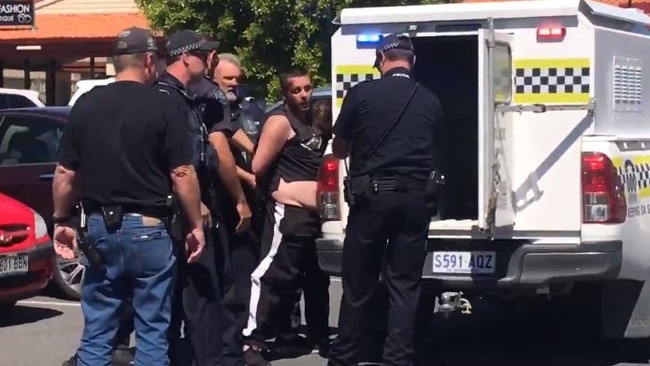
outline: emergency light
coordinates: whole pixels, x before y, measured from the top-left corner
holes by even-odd
[[[544,23],[537,28],[537,41],[562,41],[566,35],[566,28],[562,24],[556,23]]]
[[[356,38],[357,46],[367,46],[365,47],[372,46],[378,44],[383,37],[383,35],[381,34],[359,34]]]

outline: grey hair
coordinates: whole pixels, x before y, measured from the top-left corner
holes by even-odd
[[[240,69],[242,69],[241,63],[238,57],[235,55],[231,53],[220,53],[222,54],[218,54],[219,61],[225,61],[230,63],[236,66]]]

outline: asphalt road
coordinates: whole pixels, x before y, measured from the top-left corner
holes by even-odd
[[[635,365],[640,363],[631,363],[635,354],[613,342],[600,341],[594,336],[578,329],[565,329],[569,319],[551,318],[531,308],[527,318],[514,318],[500,308],[484,301],[473,301],[474,315],[452,315],[448,321],[435,315],[430,325],[433,334],[422,343],[429,354],[420,361],[423,366],[590,366]],[[13,313],[0,315],[0,366],[57,366],[74,352],[82,326],[80,310],[78,303],[61,300],[50,296],[40,296],[20,303]],[[272,362],[274,366],[323,366],[325,361],[316,355],[309,355],[295,359]],[[341,292],[339,281],[331,284],[331,325],[336,323]]]

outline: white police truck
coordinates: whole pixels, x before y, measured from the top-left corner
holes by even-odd
[[[421,84],[433,90],[440,98],[445,109],[443,159],[440,168],[449,180],[440,198],[438,214],[431,221],[426,247],[429,253],[421,276],[439,289],[439,311],[468,310],[472,296],[491,296],[499,300],[527,295],[570,297],[590,308],[601,309],[598,321],[603,335],[618,338],[650,337],[650,152],[650,110],[644,103],[650,100],[650,51],[650,17],[635,9],[624,9],[588,0],[521,1],[361,8],[345,8],[335,22],[340,26],[332,38],[332,81],[334,118],[348,89],[358,83],[380,76],[372,67],[376,43],[384,34],[401,33],[411,35],[416,52],[415,76]],[[323,223],[323,236],[318,242],[320,264],[328,273],[339,275],[348,209],[342,195],[343,163],[330,155],[325,158],[320,172],[318,197]]]

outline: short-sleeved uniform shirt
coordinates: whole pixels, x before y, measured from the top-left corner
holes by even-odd
[[[406,175],[413,179],[425,180],[435,165],[434,157],[440,138],[439,128],[442,122],[442,108],[436,95],[424,86],[419,87],[399,122],[388,134],[375,153],[369,156],[375,144],[398,116],[411,94],[416,83],[408,69],[396,68],[388,71],[381,79],[357,84],[347,92],[334,127],[335,135],[351,143],[350,174],[354,177],[369,175],[374,178],[388,178],[400,175]]]
[[[164,97],[149,86],[130,81],[118,81],[105,86],[97,87],[82,96],[73,107],[60,146],[59,165],[77,172],[81,182],[83,199],[102,204],[119,204],[158,208],[165,207],[166,198],[172,191],[170,172],[177,167],[190,164],[192,153],[187,116],[182,109],[172,103],[166,103]]]
[[[207,78],[204,78],[192,84],[188,85],[188,90],[195,95],[196,102],[201,112],[209,134],[216,133],[222,133],[229,139],[238,130],[231,117],[231,110],[225,96],[217,84]],[[214,197],[216,200],[215,207],[227,228],[234,228],[235,220],[237,216],[232,197],[221,181],[216,171],[212,176],[216,188]],[[209,149],[214,149],[210,145]]]

